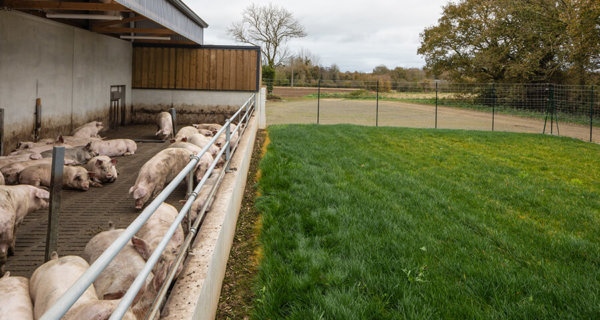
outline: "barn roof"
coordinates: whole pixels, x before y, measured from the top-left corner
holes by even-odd
[[[209,25],[180,0],[100,0],[100,2],[81,0],[55,1],[33,0],[0,0],[0,6],[18,10],[79,27],[95,32],[140,43],[203,44],[203,31]]]

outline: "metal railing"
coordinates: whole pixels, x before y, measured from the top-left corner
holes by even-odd
[[[64,315],[137,232],[150,217],[184,179],[187,175],[192,182],[188,186],[188,198],[172,224],[128,290],[109,319],[121,319],[132,304],[135,297],[144,284],[147,277],[159,259],[171,238],[186,215],[189,215],[189,210],[222,156],[225,155],[225,162],[224,167],[210,192],[207,200],[191,226],[182,246],[179,250],[175,263],[171,267],[163,284],[146,318],[151,320],[157,315],[169,287],[174,279],[178,268],[183,262],[208,207],[229,167],[232,155],[236,150],[241,137],[248,126],[250,118],[255,109],[255,94],[253,94],[237,111],[214,136],[211,140],[198,154],[192,155],[190,161],[186,166],[159,194],[122,233],[57,301],[42,317],[41,320],[59,319]],[[226,137],[226,142],[197,186],[192,190],[194,169],[199,160],[223,133]],[[234,146],[231,142],[231,137],[238,132],[238,139]],[[234,120],[238,121],[235,129],[231,131],[230,126]]]

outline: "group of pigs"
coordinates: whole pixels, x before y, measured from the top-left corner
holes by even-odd
[[[63,172],[62,187],[87,191],[91,185],[100,187],[102,183],[115,181],[117,177],[116,160],[109,157],[127,155],[135,153],[137,146],[133,140],[126,139],[104,140],[97,135],[103,127],[101,122],[93,121],[75,129],[71,136],[60,136],[56,139],[45,139],[39,142],[21,142],[17,145],[17,149],[8,155],[0,157],[0,268],[6,263],[8,256],[14,254],[16,238],[16,231],[26,215],[31,212],[48,207],[49,193],[45,188],[50,187],[52,158],[52,147],[57,146],[65,146],[64,163]]]
[[[135,142],[127,139],[107,140],[98,137],[98,131],[102,129],[101,122],[93,122],[76,129],[72,136],[61,137],[56,141],[44,141],[48,144],[22,142],[15,153],[0,159],[0,170],[8,183],[21,183],[15,186],[0,186],[0,226],[7,225],[13,228],[0,228],[0,261],[5,262],[7,257],[14,249],[16,228],[23,220],[26,214],[48,206],[49,192],[36,186],[48,186],[50,159],[44,158],[54,145],[64,145],[73,151],[65,151],[65,172],[64,187],[87,190],[89,185],[98,186],[102,183],[114,181],[117,177],[114,156],[133,154],[136,150]],[[0,280],[0,315],[10,315],[10,319],[39,319],[114,241],[125,229],[115,229],[109,221],[109,229],[94,236],[87,244],[82,257],[53,255],[52,259],[36,269],[30,280],[23,277],[11,277],[8,271]],[[174,207],[163,202],[158,209],[70,309],[62,319],[108,319],[178,214]],[[164,140],[171,138],[169,146],[156,154],[141,167],[135,183],[129,191],[135,200],[135,207],[140,210],[148,200],[155,196],[188,164],[192,156],[208,148],[195,167],[194,176],[197,181],[202,178],[227,141],[224,133],[211,145],[210,140],[223,127],[218,124],[199,124],[183,127],[174,135],[170,113],[162,112],[157,117],[158,137]],[[168,273],[184,240],[184,232],[180,225],[123,319],[141,319],[145,317]],[[193,221],[202,209],[213,186],[222,172],[223,159],[221,158],[190,209],[190,217]],[[232,147],[240,139],[233,123],[230,130]],[[2,163],[9,159],[16,159],[10,163]]]
[[[60,257],[54,252],[51,260],[38,267],[30,279],[24,277],[10,276],[10,272],[6,272],[0,280],[0,319],[13,319],[17,320],[38,319],[52,307],[57,301],[105,250],[123,233],[125,229],[115,229],[109,221],[109,230],[101,232],[93,237],[87,244],[82,257],[72,255]],[[177,209],[164,202],[135,235],[117,255],[62,318],[71,320],[108,319],[143,267],[178,214]],[[167,245],[160,258],[122,319],[144,319],[167,276],[169,268],[174,264],[177,253],[183,243],[184,237],[183,229],[179,225],[177,230]],[[182,270],[179,266],[177,273]]]

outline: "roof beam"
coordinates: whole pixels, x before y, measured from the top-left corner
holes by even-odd
[[[134,28],[112,27],[114,28],[107,27],[99,28],[93,27],[92,31],[103,33],[134,33],[155,34],[160,35],[171,34],[175,34],[175,32],[168,29],[164,29],[142,28]]]
[[[101,3],[79,2],[46,1],[18,0],[0,0],[1,5],[9,8],[21,10],[33,10],[38,9],[42,10],[46,9],[72,11],[82,10],[93,11],[113,11],[130,12],[131,10],[117,3]]]
[[[125,18],[119,21],[110,21],[102,22],[94,24],[94,28],[101,28],[108,27],[112,25],[117,25],[146,20],[148,20],[149,19],[143,16],[136,16],[134,17]]]

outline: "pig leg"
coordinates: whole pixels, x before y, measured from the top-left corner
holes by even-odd
[[[16,240],[16,234],[17,230],[16,225],[13,230],[13,238],[10,245],[8,249],[8,256],[14,256],[15,252]]]

